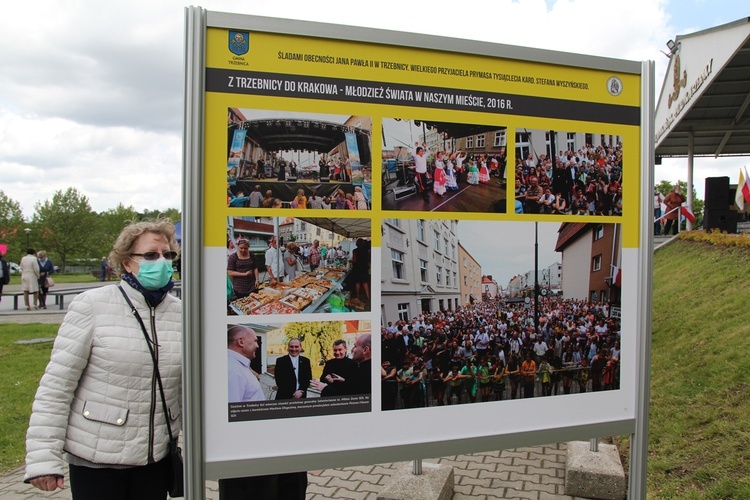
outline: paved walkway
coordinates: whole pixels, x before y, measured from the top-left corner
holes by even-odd
[[[455,483],[453,500],[468,499],[574,499],[564,494],[564,480],[566,452],[565,444],[550,445],[430,459],[424,461],[453,466]],[[389,463],[308,472],[307,500],[332,499],[356,499],[375,500],[390,479],[405,463]],[[70,490],[66,489],[52,494],[42,492],[22,482],[24,469],[20,467],[0,475],[0,500],[60,499],[71,500]],[[56,308],[36,311],[12,310],[12,300],[5,296],[0,305],[0,323],[39,323],[60,324],[66,311],[60,311]],[[218,500],[218,484],[214,481],[206,481],[206,499]]]
[[[566,449],[564,444],[551,445],[446,457],[424,461],[453,466],[455,483],[453,500],[468,499],[575,499],[564,494],[564,472]],[[375,500],[393,475],[406,464],[390,463],[308,472],[307,500],[332,499],[354,499]],[[22,483],[23,471],[22,466],[0,476],[0,497],[4,500],[26,500],[44,498],[59,500],[72,498],[68,489],[51,494],[42,492]],[[206,481],[206,500],[218,500],[218,486],[216,481]]]

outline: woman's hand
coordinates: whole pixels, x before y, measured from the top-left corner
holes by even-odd
[[[53,491],[58,488],[64,489],[64,478],[60,476],[52,475],[47,476],[43,476],[35,478],[30,480],[30,483],[37,488],[43,491]]]

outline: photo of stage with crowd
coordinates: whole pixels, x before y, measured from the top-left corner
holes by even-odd
[[[371,207],[371,135],[372,121],[370,117],[301,113],[233,108],[228,108],[227,159],[227,205],[232,207],[273,208],[353,209],[366,210]]]

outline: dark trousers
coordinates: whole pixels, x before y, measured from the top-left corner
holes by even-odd
[[[668,235],[671,229],[672,234],[675,235],[678,233],[678,229],[679,223],[677,220],[667,219],[664,228],[664,235]]]
[[[262,476],[233,478],[219,480],[219,500],[304,500],[307,486],[307,473],[303,471],[283,474]]]
[[[123,469],[103,468],[92,468],[74,465],[69,466],[69,474],[72,497],[78,500],[165,500],[167,496],[168,457],[156,463]]]

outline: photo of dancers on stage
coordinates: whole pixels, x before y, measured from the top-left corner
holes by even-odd
[[[227,193],[228,207],[369,210],[371,206],[371,176],[372,170],[371,135],[372,121],[370,117],[303,113],[237,108],[228,108]]]
[[[506,213],[506,147],[507,127],[495,125],[480,125],[385,118],[382,123],[383,131],[382,166],[383,210],[438,211],[496,213]]]

